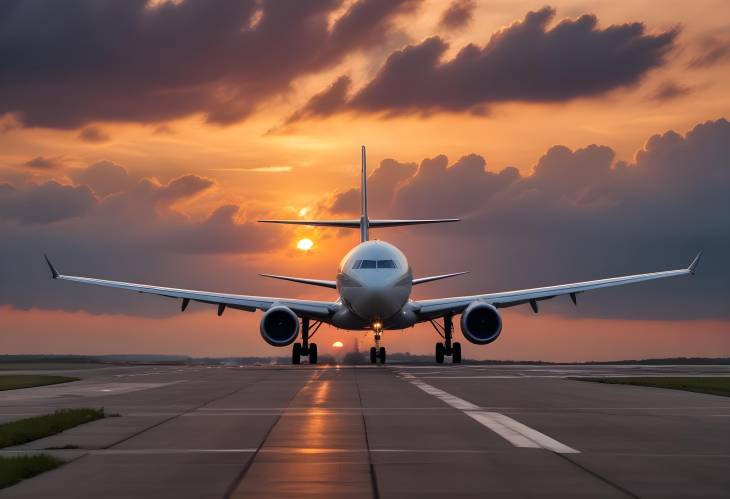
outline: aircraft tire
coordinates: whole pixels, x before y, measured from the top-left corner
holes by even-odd
[[[377,352],[375,347],[371,347],[370,352],[370,360],[371,364],[375,364],[377,361]]]
[[[381,364],[385,364],[386,362],[386,351],[385,347],[380,347],[379,356]]]
[[[309,359],[309,363],[312,364],[317,364],[318,358],[317,346],[316,343],[311,343],[309,346],[309,353],[308,351]]]
[[[461,345],[459,342],[455,342],[452,346],[452,363],[457,364],[461,363],[462,358],[461,349]]]
[[[436,344],[435,355],[436,359],[436,363],[443,364],[444,362],[445,353],[445,349],[444,344],[440,342]]]
[[[292,350],[292,364],[296,364],[294,365],[300,364],[300,362],[302,347],[301,343],[296,342],[298,343],[294,343]]]

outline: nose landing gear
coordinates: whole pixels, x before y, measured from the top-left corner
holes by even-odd
[[[436,344],[435,353],[435,359],[437,363],[442,364],[446,356],[451,356],[453,364],[461,363],[462,358],[461,351],[461,344],[458,342],[452,342],[453,330],[453,315],[446,315],[444,318],[444,324],[442,326],[432,320],[430,321],[437,332],[444,338],[444,343],[440,342]]]
[[[318,360],[318,352],[316,343],[309,343],[309,339],[314,335],[321,325],[321,321],[316,322],[314,328],[310,333],[310,328],[309,319],[303,318],[301,323],[302,337],[302,342],[294,343],[292,351],[292,364],[301,364],[301,357],[308,356],[310,364],[317,364]]]
[[[379,358],[382,365],[386,363],[386,349],[380,345],[382,330],[382,325],[377,323],[373,325],[373,329],[375,342],[375,346],[371,347],[370,352],[370,360],[371,364],[376,364]]]

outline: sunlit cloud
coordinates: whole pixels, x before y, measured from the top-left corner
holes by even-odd
[[[293,167],[286,165],[280,166],[268,166],[264,167],[242,168],[214,168],[210,171],[231,172],[246,172],[269,173],[284,173],[292,171]]]

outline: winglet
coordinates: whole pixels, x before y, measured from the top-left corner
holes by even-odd
[[[54,267],[53,265],[46,254],[44,252],[44,257],[48,265],[52,275],[52,279],[57,279],[60,275]]]
[[[689,269],[690,273],[694,275],[697,266],[703,253],[703,251],[699,251],[699,252],[691,263],[687,269],[688,271]]]

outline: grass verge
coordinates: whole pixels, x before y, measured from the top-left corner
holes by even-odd
[[[41,473],[54,469],[63,464],[63,461],[54,457],[43,454],[38,455],[21,456],[5,457],[0,457],[0,488],[8,487],[19,482],[24,479],[30,478]]]
[[[730,377],[605,377],[601,378],[595,377],[576,377],[571,379],[581,381],[595,382],[609,384],[622,384],[681,390],[724,396],[730,396]]]
[[[104,409],[79,408],[81,409],[62,409],[50,414],[32,417],[6,423],[0,425],[0,448],[22,444],[59,433],[82,424],[105,418]]]
[[[64,383],[79,380],[79,378],[63,376],[43,375],[0,375],[0,391],[26,388]]]

